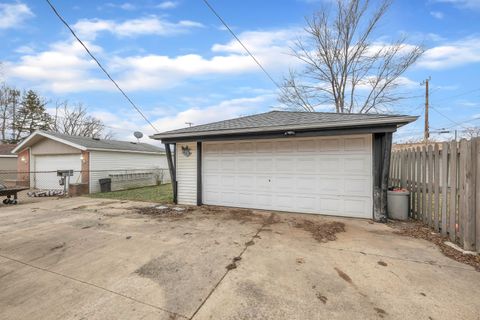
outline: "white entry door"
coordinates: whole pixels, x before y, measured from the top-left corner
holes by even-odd
[[[273,210],[368,218],[372,218],[372,192],[372,135],[356,135],[352,136],[318,137],[314,138],[291,138],[272,140],[253,140],[203,143],[202,161],[203,187],[203,203],[207,204]]]
[[[71,183],[80,182],[80,177],[81,163],[80,154],[70,154],[68,155],[38,155],[34,156],[35,165],[34,170],[35,171],[34,178],[34,187],[38,189],[54,190],[63,189],[63,187],[58,183],[61,177],[57,177],[56,170],[75,170],[74,176],[69,178]]]

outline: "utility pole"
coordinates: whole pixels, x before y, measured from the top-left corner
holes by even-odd
[[[190,127],[194,124],[191,122],[185,122],[185,124],[186,124]]]
[[[427,143],[430,136],[429,123],[429,82],[431,79],[431,77],[430,77],[424,81],[421,85],[425,84],[426,91],[425,92],[425,116],[424,135],[424,142]]]

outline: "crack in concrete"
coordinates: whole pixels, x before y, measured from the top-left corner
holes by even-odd
[[[237,261],[241,259],[242,256],[250,246],[253,246],[251,244],[249,245],[248,243],[254,243],[253,239],[260,239],[258,236],[261,231],[268,225],[271,224],[271,219],[273,219],[273,213],[272,213],[269,218],[265,220],[255,233],[251,238],[251,239],[244,244],[244,247],[240,254],[235,257]],[[227,268],[226,271],[202,302],[195,311],[189,319],[190,320],[194,318],[212,295],[231,270],[234,270],[234,268],[232,269]]]
[[[31,264],[27,262],[25,262],[9,257],[0,254],[0,257],[23,265],[55,275],[86,285],[91,286],[96,288],[119,296],[140,304],[151,307],[169,314],[173,316],[180,317],[185,319],[189,319],[187,316],[174,312],[168,310],[158,306],[145,302],[129,296],[98,285],[63,274],[37,266]]]

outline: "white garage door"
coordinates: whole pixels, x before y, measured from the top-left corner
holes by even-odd
[[[58,170],[75,170],[74,176],[69,178],[71,183],[80,182],[80,175],[81,165],[80,154],[74,154],[70,155],[40,155],[34,157],[35,165],[34,187],[40,189],[63,189],[63,186],[60,186],[59,181],[60,177],[57,177],[56,172]]]
[[[342,216],[372,218],[372,146],[371,135],[361,135],[359,136],[343,136],[315,138],[298,138],[271,140],[258,140],[226,142],[204,142],[203,147],[203,203],[207,204],[297,212],[326,214]]]

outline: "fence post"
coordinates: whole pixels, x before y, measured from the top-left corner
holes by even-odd
[[[424,216],[421,215],[421,196],[420,198],[421,192],[421,174],[422,164],[421,159],[421,151],[420,147],[416,147],[416,162],[417,160],[416,177],[417,175],[416,182],[417,187],[416,190],[416,218],[419,219]]]

